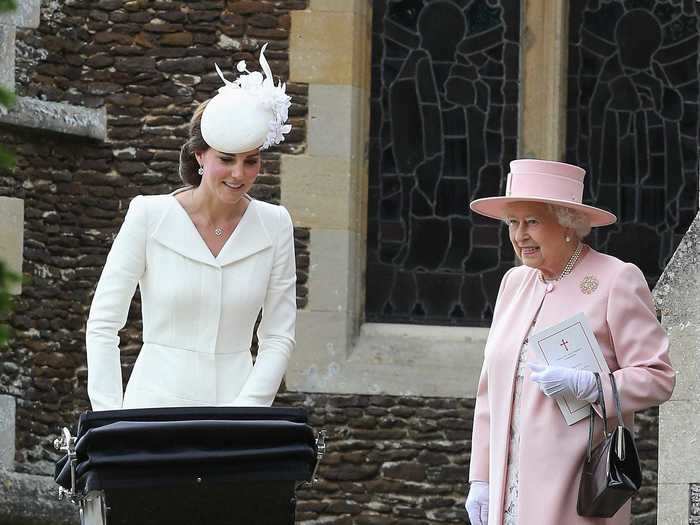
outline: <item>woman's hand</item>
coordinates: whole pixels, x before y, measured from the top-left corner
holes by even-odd
[[[592,372],[583,370],[554,366],[547,366],[535,363],[528,363],[528,366],[531,371],[530,379],[538,384],[543,393],[547,396],[553,399],[557,399],[567,396],[593,403],[597,402],[599,394],[596,383],[595,376]]]
[[[471,481],[469,492],[465,504],[471,525],[488,525],[489,495],[489,483],[481,481]]]

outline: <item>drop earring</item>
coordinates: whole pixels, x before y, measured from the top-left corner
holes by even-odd
[[[568,244],[571,240],[570,236],[567,235],[565,238],[565,239]]]
[[[200,167],[198,170],[198,174],[201,176],[203,176],[204,175],[204,171],[203,167]]]

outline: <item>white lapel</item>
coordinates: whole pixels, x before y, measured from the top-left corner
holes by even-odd
[[[215,267],[221,267],[232,263],[272,246],[271,237],[260,216],[260,211],[255,200],[251,200],[248,208],[234,231],[224,245],[218,256],[214,257],[189,217],[187,213],[173,197],[155,228],[152,238],[166,247],[187,258]]]
[[[153,233],[152,237],[161,244],[185,257],[213,266],[218,266],[214,257],[192,222],[187,213],[173,196],[167,204],[165,211],[161,217]]]
[[[272,246],[272,238],[261,216],[261,207],[257,201],[252,199],[249,204],[248,208],[231,236],[227,241],[216,259],[217,263],[221,266],[227,265],[245,258]]]

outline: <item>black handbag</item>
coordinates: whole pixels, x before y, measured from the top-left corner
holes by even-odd
[[[577,512],[580,516],[611,518],[640,488],[642,479],[641,468],[633,434],[625,427],[619,398],[613,374],[609,374],[618,417],[618,427],[611,432],[608,431],[606,409],[600,375],[595,373],[596,382],[599,394],[599,402],[603,416],[604,426],[604,440],[594,448],[592,447],[594,430],[595,412],[591,405],[587,454],[584,462],[578,495]]]

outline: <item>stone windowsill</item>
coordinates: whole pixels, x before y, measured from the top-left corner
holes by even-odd
[[[319,358],[302,369],[293,370],[288,373],[287,386],[290,390],[297,391],[342,394],[373,394],[436,397],[474,398],[483,359],[483,353],[489,329],[479,328],[400,324],[366,323],[361,326],[359,334],[343,358],[336,354],[329,360],[323,358],[324,350],[320,348],[311,351]],[[300,311],[300,317],[306,315]]]
[[[25,97],[18,97],[14,106],[8,111],[0,111],[0,123],[86,137],[105,141],[107,134],[106,109],[98,109],[86,108],[63,103],[51,102]]]

